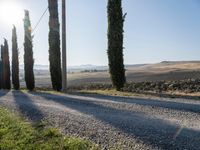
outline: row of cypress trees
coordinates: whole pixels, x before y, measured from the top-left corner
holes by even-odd
[[[50,70],[52,85],[53,89],[59,91],[62,89],[62,82],[61,63],[60,42],[60,27],[58,15],[58,1],[56,0],[48,0],[49,8],[49,15],[50,13],[49,20],[49,54]],[[35,86],[35,80],[33,68],[34,67],[33,50],[33,46],[32,42],[33,38],[31,34],[32,30],[31,29],[31,24],[29,15],[29,11],[25,10],[24,27],[24,64],[25,80],[27,89],[31,91],[34,90]],[[4,88],[5,89],[9,89],[11,88],[10,77],[10,68],[8,50],[8,45],[7,40],[5,40],[4,45],[1,46],[2,57],[2,61],[0,61],[0,87]],[[18,90],[20,88],[19,77],[19,59],[16,29],[14,25],[12,32],[12,82],[14,89]]]
[[[25,9],[24,28],[25,33],[24,40],[24,65],[25,79],[26,85],[28,90],[32,91],[35,87],[34,75],[33,70],[33,66],[34,64],[32,46],[31,25],[29,16],[29,12],[26,10]],[[4,45],[1,45],[1,52],[0,71],[0,88],[3,89],[11,89],[11,84],[10,75],[11,77],[10,69],[9,52],[8,43],[6,39],[4,41]],[[15,90],[19,90],[20,86],[19,77],[19,56],[17,40],[16,27],[14,26],[12,30],[12,81],[13,87]]]
[[[49,61],[51,80],[53,89],[59,91],[62,89],[62,80],[61,61],[60,42],[60,28],[58,10],[58,1],[56,0],[48,0],[49,16],[49,40],[48,38],[49,44]],[[25,14],[24,25],[25,34],[24,53],[25,51],[24,58],[24,63],[25,77],[26,85],[29,90],[33,90],[35,87],[34,75],[33,68],[34,62],[33,57],[33,53],[32,46],[33,48],[32,41],[31,30],[31,25],[29,17],[29,12],[25,10]]]
[[[122,9],[122,0],[108,0],[107,10],[108,16],[108,51],[107,49],[109,64],[109,69],[112,82],[114,86],[117,90],[120,90],[124,85],[126,81],[125,72],[124,62],[123,57],[123,34],[124,30],[123,30],[126,13],[124,16]],[[50,13],[49,20],[49,53],[50,69],[52,85],[53,89],[59,91],[62,89],[62,79],[61,68],[60,47],[60,28],[58,14],[58,0],[48,0],[49,10],[49,15]]]
[[[123,14],[122,7],[122,0],[108,0],[107,10],[108,16],[108,51],[107,49],[109,64],[109,69],[112,82],[114,86],[117,90],[121,90],[126,82],[125,71],[123,56],[123,34],[124,30],[123,30],[125,18],[126,14]],[[54,90],[60,91],[62,88],[62,79],[61,68],[60,47],[60,28],[58,14],[58,0],[48,0],[50,17],[49,15],[49,53],[50,69],[52,85]]]
[[[109,69],[112,82],[115,88],[119,90],[123,87],[126,81],[125,74],[124,62],[123,57],[123,34],[124,30],[123,29],[125,17],[122,10],[122,0],[108,0],[107,10],[108,16],[108,51],[107,49],[109,64]],[[62,89],[61,59],[60,46],[60,27],[58,15],[58,0],[48,0],[49,12],[50,16],[49,17],[49,54],[50,70],[52,85],[53,89],[59,91]],[[33,68],[34,64],[33,53],[32,47],[33,49],[31,30],[31,25],[29,15],[29,13],[26,9],[25,13],[24,24],[25,37],[24,35],[24,62],[25,80],[27,89],[32,90],[35,88],[35,82]],[[10,89],[10,66],[9,61],[8,44],[6,39],[4,44],[1,48],[1,56],[2,58],[0,70],[0,76],[2,73],[2,79],[0,83],[3,88]],[[20,85],[19,84],[19,70],[18,49],[17,42],[16,29],[14,26],[12,34],[13,34],[12,39],[12,54],[13,52],[12,61],[12,81],[14,89],[19,89]]]
[[[117,90],[120,90],[124,85],[126,81],[125,72],[124,62],[123,57],[123,34],[124,30],[123,30],[126,13],[124,16],[122,9],[122,0],[108,0],[107,10],[108,16],[108,51],[107,49],[109,64],[109,69],[112,82],[114,86]],[[52,85],[54,90],[60,91],[62,88],[61,64],[60,51],[60,28],[58,14],[58,1],[56,0],[48,0],[50,17],[49,15],[49,53],[50,69]]]

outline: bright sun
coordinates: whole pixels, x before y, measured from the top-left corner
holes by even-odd
[[[13,24],[15,25],[22,24],[24,12],[22,8],[15,2],[17,1],[9,0],[0,0],[0,23],[3,23],[9,25],[13,25]]]

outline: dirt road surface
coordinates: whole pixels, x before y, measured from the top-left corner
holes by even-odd
[[[104,149],[108,149],[113,147],[117,147],[124,150],[129,149],[144,150],[148,149],[153,150],[157,149],[168,150],[200,150],[200,101],[195,100],[177,99],[157,98],[159,99],[145,99],[107,96],[99,95],[66,95],[42,93],[38,92],[0,91],[0,105],[19,113],[23,115],[27,119],[34,122],[44,120],[48,122],[52,126],[60,129],[63,134],[76,136],[90,140],[99,145]]]

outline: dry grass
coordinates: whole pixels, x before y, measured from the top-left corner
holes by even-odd
[[[195,99],[200,100],[200,92],[195,93],[191,93],[175,92],[171,92],[171,91],[160,93],[155,93],[151,92],[145,93],[140,93],[124,92],[117,91],[113,89],[111,90],[86,90],[78,91],[78,93],[85,94],[97,94],[111,96],[120,96],[124,97],[139,98],[148,98],[152,99],[152,98],[156,99],[161,97],[172,98],[178,98]]]

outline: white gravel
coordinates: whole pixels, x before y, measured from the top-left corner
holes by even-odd
[[[20,113],[28,119],[34,121],[46,120],[51,126],[59,128],[64,134],[69,135],[78,136],[82,138],[88,139],[100,145],[102,148],[107,149],[114,147],[121,149],[150,150],[160,149],[169,150],[200,150],[200,101],[195,100],[177,99],[168,99],[164,98],[156,99],[145,99],[118,97],[95,95],[60,95],[40,93],[33,92],[29,93],[10,91],[11,92],[1,91],[0,94],[0,105],[8,108]]]

